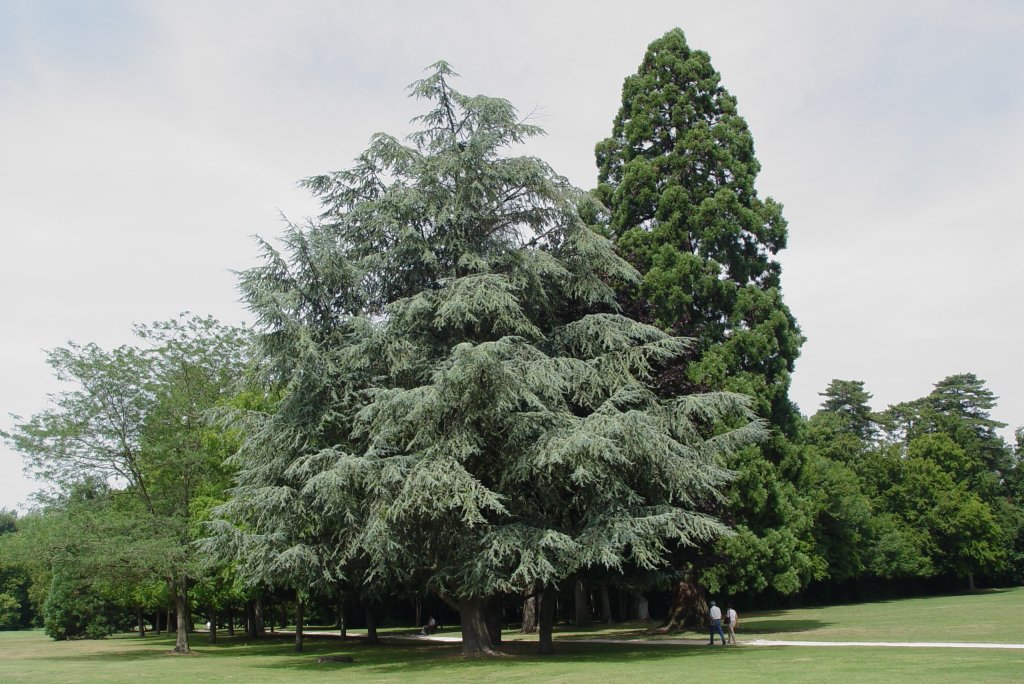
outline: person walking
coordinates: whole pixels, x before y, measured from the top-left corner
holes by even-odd
[[[722,614],[721,610],[714,601],[711,601],[709,614],[711,619],[710,636],[710,640],[708,645],[714,645],[714,638],[716,631],[721,639],[722,645],[726,645],[726,639],[722,627]]]
[[[731,604],[728,607],[726,614],[726,621],[728,629],[728,643],[732,645],[736,645],[735,634],[735,629],[738,623],[738,614]]]

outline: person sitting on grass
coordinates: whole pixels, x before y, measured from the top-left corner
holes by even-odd
[[[421,635],[428,635],[432,634],[436,632],[438,628],[437,622],[433,616],[430,616],[427,623],[423,627],[421,631]]]

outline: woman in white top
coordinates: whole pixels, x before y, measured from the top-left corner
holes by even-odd
[[[738,623],[738,614],[730,604],[726,614],[726,622],[728,629],[728,644],[736,645],[735,636],[735,628]]]

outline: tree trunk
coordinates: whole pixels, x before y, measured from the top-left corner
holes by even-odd
[[[642,592],[635,592],[635,602],[637,619],[644,622],[650,621],[649,607],[647,599]]]
[[[672,601],[669,613],[661,627],[667,631],[677,631],[687,628],[703,630],[708,626],[708,613],[709,609],[702,589],[695,583],[686,578],[677,581],[673,588]]]
[[[145,622],[144,618],[143,609],[140,605],[137,610],[137,617],[139,636],[144,638],[146,635]]]
[[[556,597],[553,590],[548,589],[538,593],[538,600],[539,604],[538,608],[539,616],[538,624],[539,634],[538,644],[539,648],[539,654],[544,655],[553,654],[553,626],[555,611]]]
[[[486,616],[488,633],[492,648],[499,646],[502,642],[503,608],[503,597],[499,595],[491,598],[488,603]]]
[[[374,644],[379,643],[377,632],[376,614],[372,606],[367,605],[365,610],[367,627],[367,634],[366,643]]]
[[[235,635],[234,630],[235,626],[234,621],[234,615],[233,606],[229,606],[227,609],[227,628],[229,637],[234,637]]]
[[[244,608],[245,612],[245,622],[244,626],[247,636],[251,638],[255,637],[254,623],[255,625],[253,606],[251,599],[250,601],[246,601]]]
[[[187,588],[183,583],[174,582],[172,585],[172,591],[174,598],[177,621],[176,642],[174,647],[171,652],[175,654],[188,654],[191,652],[189,647],[188,636],[188,627],[187,623],[189,614],[187,603]]]
[[[419,596],[414,596],[414,611],[415,615],[414,626],[419,627],[423,624],[422,619],[422,604],[421,600]]]
[[[339,601],[338,606],[338,625],[340,633],[340,637],[344,639],[347,638],[347,633],[346,618],[343,601]]]
[[[536,594],[532,594],[523,600],[523,613],[521,629],[521,633],[528,634],[537,632],[537,606],[538,600]]]
[[[618,588],[617,595],[619,610],[619,619],[623,622],[630,620],[632,616],[629,605],[629,594],[624,588]]]
[[[254,599],[253,608],[254,635],[258,637],[263,637],[266,633],[266,628],[264,618],[264,614],[262,598],[258,597]]]
[[[574,585],[574,598],[575,610],[574,623],[576,627],[581,627],[585,625],[589,622],[589,612],[587,602],[587,596],[586,587],[582,579],[577,579]]]
[[[600,597],[602,621],[606,624],[612,624],[613,620],[612,616],[611,605],[609,594],[608,585],[605,583],[600,586]]]
[[[460,618],[463,648],[463,654],[473,656],[494,654],[488,622],[489,609],[492,599],[487,597],[476,597],[459,600],[456,604],[460,614]]]
[[[170,635],[173,631],[171,618],[173,607],[168,607],[166,612],[166,616],[165,625],[167,634]]]
[[[246,610],[247,614],[247,631],[250,638],[255,639],[265,634],[265,627],[263,623],[262,612],[262,603],[258,597],[247,602]]]
[[[295,652],[303,652],[303,634],[304,606],[300,592],[297,589],[295,593],[296,600],[295,619],[296,617],[295,638]]]
[[[212,606],[208,609],[209,623],[210,624],[209,631],[209,643],[213,644],[217,643],[218,631],[218,617],[215,610]]]
[[[968,572],[967,577],[967,585],[968,591],[974,592],[976,589],[974,574],[973,572]]]

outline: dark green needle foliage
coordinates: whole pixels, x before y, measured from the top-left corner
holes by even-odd
[[[272,565],[291,549],[331,580],[376,596],[425,586],[460,610],[466,653],[491,650],[485,615],[495,594],[551,589],[583,566],[660,568],[670,548],[704,543],[727,531],[717,519],[701,513],[730,474],[721,467],[723,456],[759,439],[762,429],[739,394],[714,393],[662,399],[651,389],[660,370],[686,354],[691,342],[618,314],[614,286],[638,275],[582,217],[599,215],[600,207],[537,158],[509,155],[514,146],[539,133],[504,99],[464,95],[451,88],[452,70],[440,62],[410,90],[432,106],[406,141],[378,133],[350,170],[313,177],[303,183],[322,201],[323,213],[308,226],[289,229],[281,252],[265,244],[265,263],[242,274],[243,295],[258,319],[268,387],[280,394],[270,409],[245,413],[247,439],[237,459],[241,472],[236,497],[223,511],[234,522],[241,559],[247,544],[277,544]],[[707,427],[727,421],[735,428],[712,434]]]
[[[626,312],[662,328],[697,340],[688,362],[660,378],[660,391],[668,397],[686,391],[727,390],[752,396],[756,413],[770,423],[774,435],[758,449],[747,449],[729,461],[739,475],[727,508],[739,534],[720,549],[728,559],[703,578],[715,590],[792,593],[823,571],[813,554],[811,512],[805,510],[807,499],[799,494],[803,456],[792,443],[800,415],[788,397],[790,375],[804,339],[780,292],[781,268],[774,256],[786,246],[787,228],[779,203],[759,196],[755,184],[760,167],[749,128],[706,53],[689,47],[682,31],[676,28],[650,44],[638,71],[624,79],[621,107],[613,122],[611,136],[595,146],[600,179],[595,194],[610,212],[610,229],[620,251],[641,273],[640,285],[625,299]]]
[[[681,30],[675,29],[650,45],[638,71],[624,80],[621,109],[613,121],[612,135],[595,147],[599,173],[598,198],[611,209],[610,227],[622,252],[642,274],[640,293],[657,325],[698,339],[701,359],[687,370],[690,381],[707,386],[742,391],[757,398],[757,412],[790,433],[796,416],[788,397],[789,375],[804,339],[780,294],[781,268],[773,256],[786,246],[787,228],[779,203],[759,197],[755,185],[760,166],[755,156],[752,134],[705,52],[690,49]]]

